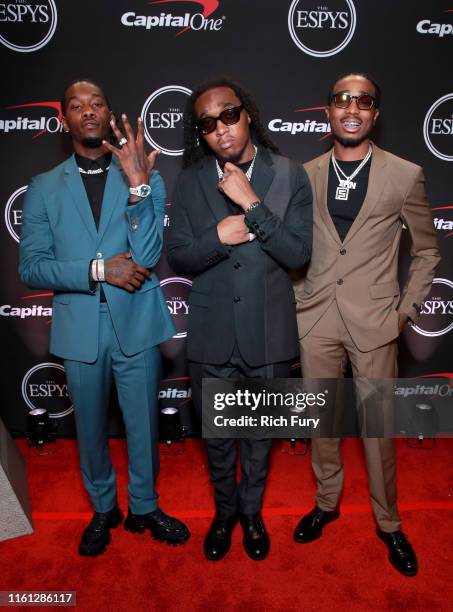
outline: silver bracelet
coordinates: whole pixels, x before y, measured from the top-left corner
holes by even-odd
[[[97,260],[95,259],[93,259],[91,263],[91,277],[93,281],[98,282],[99,280],[96,271],[96,266]]]
[[[97,259],[98,265],[98,279],[100,282],[104,282],[105,280],[104,260],[105,259],[99,259],[98,261]]]
[[[245,214],[247,214],[251,211],[259,206],[261,202],[260,201],[256,201],[252,203],[251,203],[247,209],[245,210]]]

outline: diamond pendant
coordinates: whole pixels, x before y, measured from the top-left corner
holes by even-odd
[[[336,189],[335,198],[337,200],[348,200],[349,194],[349,187],[339,185]]]

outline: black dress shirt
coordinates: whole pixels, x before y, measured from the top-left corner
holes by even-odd
[[[111,153],[107,153],[94,160],[75,154],[75,160],[79,168],[80,172],[86,191],[96,226],[98,230],[100,220],[103,196],[109,167],[111,162]],[[91,287],[94,291],[95,284],[91,276],[91,261],[88,272]],[[100,288],[100,301],[105,303],[106,299],[101,283]],[[87,173],[91,171],[101,170],[101,172],[95,173]]]
[[[96,226],[98,230],[103,197],[108,170],[111,162],[111,153],[107,153],[94,160],[75,154],[75,160],[79,168],[85,171],[80,173],[84,184]],[[86,172],[100,170],[102,171],[94,175]]]

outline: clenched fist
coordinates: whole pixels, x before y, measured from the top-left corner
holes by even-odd
[[[151,271],[133,262],[129,252],[123,252],[109,259],[104,262],[104,269],[105,281],[110,284],[120,287],[132,293],[137,289],[139,289],[145,280],[151,278]]]

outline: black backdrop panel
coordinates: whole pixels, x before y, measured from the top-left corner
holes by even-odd
[[[50,169],[70,154],[70,144],[61,132],[59,99],[66,82],[85,76],[102,83],[116,113],[125,112],[132,118],[143,116],[149,144],[163,149],[158,164],[169,193],[166,227],[171,223],[171,193],[181,162],[183,108],[187,96],[198,81],[223,72],[244,83],[257,97],[264,124],[283,153],[304,162],[323,152],[332,144],[323,108],[330,83],[340,73],[353,70],[371,72],[382,86],[383,94],[377,141],[382,146],[423,166],[443,258],[418,327],[406,329],[400,343],[401,376],[451,374],[453,341],[453,198],[451,177],[453,165],[453,98],[450,63],[453,37],[453,12],[449,1],[410,0],[370,2],[366,0],[280,0],[276,2],[224,0],[108,0],[68,2],[60,0],[8,0],[0,5],[0,56],[3,72],[0,125],[2,163],[1,200],[5,209],[0,244],[3,278],[0,300],[3,356],[3,401],[0,415],[15,433],[25,432],[27,411],[32,407],[47,407],[61,436],[74,433],[73,415],[61,363],[47,351],[51,316],[51,292],[30,290],[21,284],[17,271],[23,197],[31,176]],[[189,279],[178,277],[169,267],[163,255],[158,268],[164,292],[177,327],[177,336],[162,346],[164,373],[160,394],[161,404],[181,406],[186,424],[191,425],[191,396],[185,358],[185,343]],[[406,278],[411,238],[404,236],[401,251],[401,279]],[[112,434],[121,432],[120,420],[114,413],[110,427]]]

